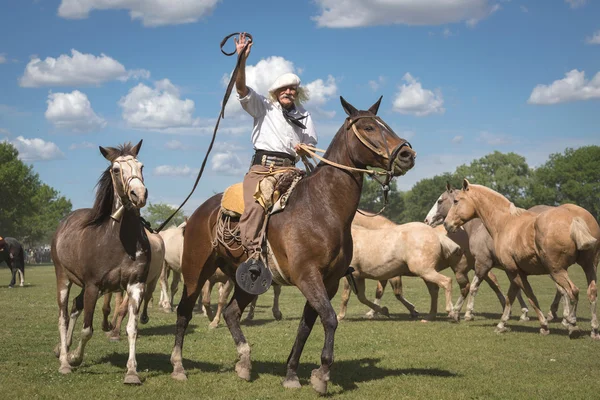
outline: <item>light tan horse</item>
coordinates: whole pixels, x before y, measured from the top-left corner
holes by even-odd
[[[435,319],[437,312],[438,291],[440,287],[445,290],[446,310],[452,317],[452,279],[437,272],[445,268],[454,266],[459,260],[462,255],[460,247],[444,235],[437,232],[426,224],[415,222],[374,230],[352,225],[353,251],[353,257],[350,265],[355,269],[353,275],[356,283],[358,300],[376,311],[385,315],[389,315],[387,308],[371,302],[365,297],[365,279],[385,280],[399,275],[412,276],[419,276],[425,281],[431,297],[431,307],[427,319]],[[348,300],[348,296],[343,295],[342,307],[338,315],[338,320],[344,319]]]
[[[562,205],[537,214],[518,208],[502,195],[484,186],[472,185],[465,178],[463,188],[455,197],[454,203],[444,222],[447,230],[454,231],[468,221],[478,216],[493,238],[496,252],[499,260],[504,266],[510,279],[507,302],[501,319],[495,331],[502,332],[506,331],[505,324],[509,317],[512,304],[519,288],[525,293],[538,316],[541,326],[540,333],[544,335],[549,333],[547,321],[528,281],[528,276],[549,274],[567,301],[565,305],[568,309],[569,338],[579,337],[581,331],[576,324],[576,312],[579,290],[570,279],[567,272],[568,267],[577,262],[584,270],[588,285],[588,297],[591,304],[591,338],[600,339],[596,309],[597,293],[596,278],[596,270],[600,257],[600,227],[592,215],[583,208],[570,204]]]

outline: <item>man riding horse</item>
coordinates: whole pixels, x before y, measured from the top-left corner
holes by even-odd
[[[311,114],[302,107],[301,103],[308,99],[308,94],[305,88],[300,86],[300,77],[290,72],[278,77],[269,89],[269,98],[262,96],[246,85],[245,64],[250,52],[252,44],[244,32],[236,40],[236,50],[240,56],[240,67],[236,80],[236,88],[239,100],[243,109],[255,119],[251,137],[255,151],[250,168],[243,181],[244,210],[239,223],[242,244],[247,252],[248,260],[239,267],[240,274],[246,271],[256,275],[268,274],[263,261],[263,239],[266,226],[264,222],[266,210],[256,198],[260,196],[258,186],[261,180],[267,176],[273,176],[294,168],[301,154],[300,143],[314,146],[318,141]],[[247,43],[247,50],[241,55]]]

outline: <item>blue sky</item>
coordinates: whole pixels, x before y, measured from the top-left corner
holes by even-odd
[[[415,168],[397,181],[400,189],[409,189],[418,180],[444,172],[496,150],[522,154],[533,167],[544,162],[550,154],[567,148],[600,143],[600,4],[590,0],[515,1],[459,0],[315,0],[311,2],[186,0],[19,0],[0,3],[0,140],[16,144],[23,160],[31,165],[44,181],[72,200],[74,208],[91,207],[96,181],[107,164],[97,148],[145,139],[139,158],[145,165],[145,178],[151,202],[178,205],[189,192],[208,145],[228,77],[236,59],[221,55],[218,42],[230,32],[249,31],[256,41],[248,62],[248,84],[263,93],[279,73],[296,72],[312,93],[307,107],[314,115],[321,149],[326,147],[345,118],[338,99],[340,95],[362,110],[384,95],[379,114],[400,136],[408,138],[419,155]],[[252,153],[250,138],[252,123],[232,95],[205,174],[185,209],[188,214],[213,194],[242,179]]]

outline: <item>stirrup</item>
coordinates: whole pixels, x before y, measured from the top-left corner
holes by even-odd
[[[256,257],[251,257],[241,264],[236,271],[236,282],[238,286],[246,292],[252,295],[259,295],[265,293],[271,285],[272,281],[272,274],[269,268],[267,268],[262,260]]]

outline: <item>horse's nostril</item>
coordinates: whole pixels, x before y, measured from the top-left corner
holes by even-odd
[[[136,191],[131,190],[130,192],[130,196],[132,200],[137,201],[138,199],[138,197],[136,193],[134,192]]]
[[[405,159],[412,159],[413,157],[413,153],[407,150],[404,150],[400,152],[400,158]]]
[[[146,188],[145,191],[144,200],[147,200],[148,196],[148,191]]]

